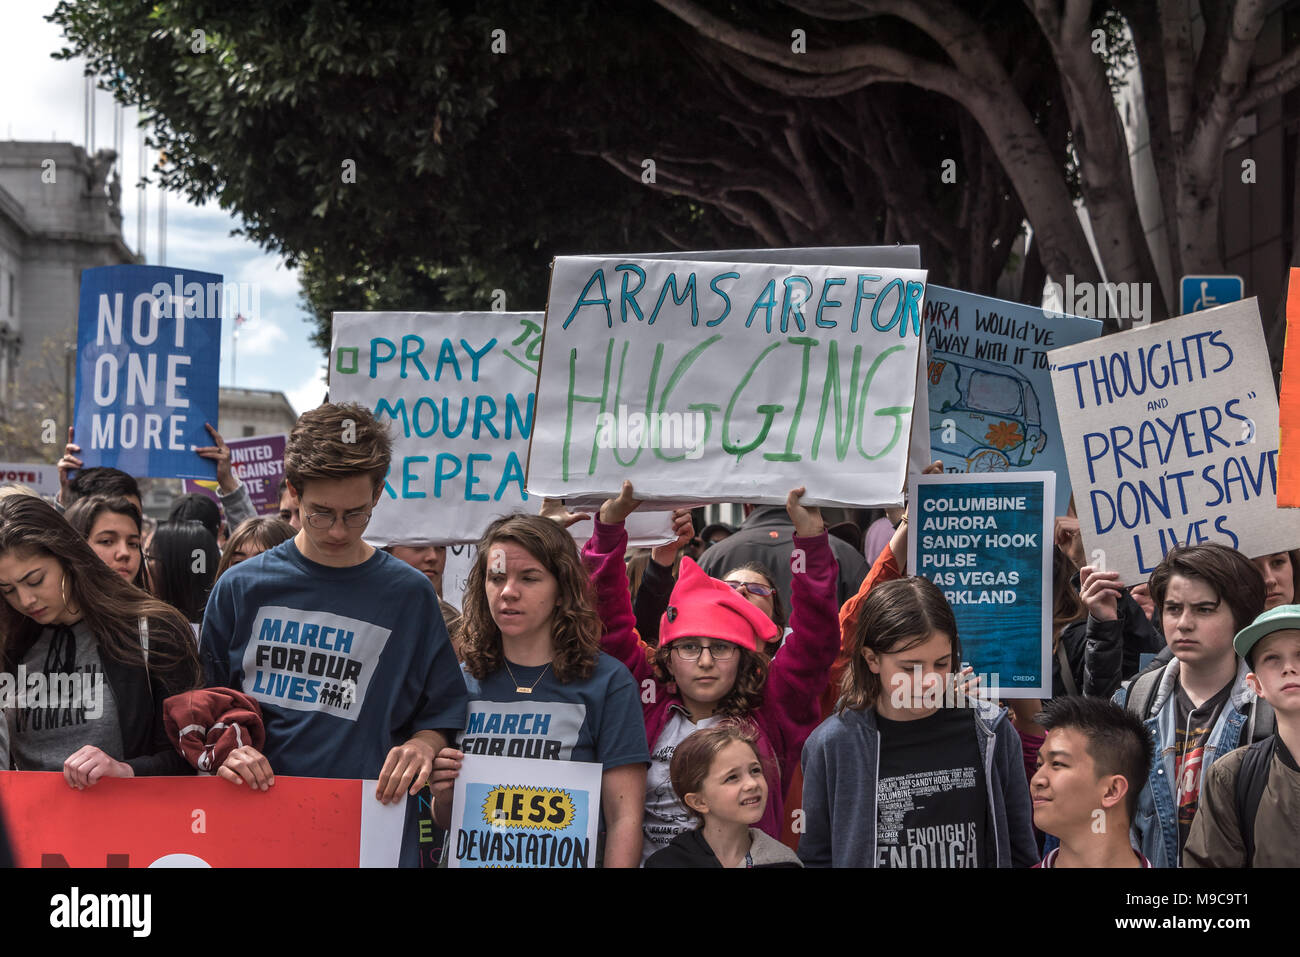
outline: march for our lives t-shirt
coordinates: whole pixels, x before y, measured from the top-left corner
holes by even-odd
[[[465,725],[466,691],[433,587],[425,575],[378,549],[364,564],[343,568],[324,566],[303,557],[292,539],[229,570],[215,583],[203,620],[201,648],[208,685],[231,687],[258,700],[267,732],[263,752],[276,774],[336,778],[377,779],[389,751],[421,730],[458,730]]]
[[[628,668],[602,651],[590,678],[562,684],[549,666],[525,667],[512,663],[479,681],[466,671],[464,677],[470,699],[465,731],[458,748],[468,754],[599,763],[606,770],[625,765],[650,762],[638,687]],[[516,691],[517,687],[533,688],[531,693]]]
[[[969,709],[941,708],[932,715],[916,720],[899,722],[876,716],[881,745],[877,791],[877,868],[985,867],[988,856],[986,833],[988,798],[973,712]]]

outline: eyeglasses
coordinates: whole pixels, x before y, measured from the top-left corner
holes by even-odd
[[[724,582],[734,590],[739,591],[744,591],[757,596],[765,597],[769,597],[776,591],[771,587],[757,583],[736,581],[728,581]]]
[[[699,642],[686,640],[680,640],[672,643],[671,650],[676,651],[681,659],[688,661],[694,661],[700,658],[703,651],[707,650],[715,661],[722,661],[731,658],[737,650],[737,646],[729,642],[715,642],[709,645],[703,645]]]
[[[331,529],[338,519],[332,512],[318,512],[306,516],[305,520],[310,526],[319,530]],[[345,526],[353,528],[366,527],[372,514],[368,511],[363,513],[359,512],[345,515],[343,521]]]

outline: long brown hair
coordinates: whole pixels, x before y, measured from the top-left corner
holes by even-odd
[[[66,601],[79,609],[101,652],[121,663],[134,666],[144,663],[139,637],[139,618],[147,618],[150,626],[149,664],[179,672],[194,688],[202,682],[193,633],[184,617],[170,606],[150,596],[111,570],[57,511],[42,500],[23,495],[12,495],[0,500],[0,555],[12,552],[48,556],[58,563],[64,578]],[[43,626],[5,602],[0,603],[0,662],[10,671],[36,641]]]
[[[876,655],[900,652],[923,642],[936,631],[951,637],[953,670],[958,671],[961,653],[956,621],[950,606],[937,586],[924,577],[914,576],[882,583],[871,590],[862,604],[859,619],[848,648],[850,663],[843,676],[839,712],[846,708],[860,710],[873,706],[883,690],[879,676],[870,670],[863,651],[870,650]]]
[[[237,552],[250,542],[259,546],[262,551],[267,551],[296,536],[293,527],[277,516],[259,516],[244,520],[228,538],[217,566],[214,582],[231,567]]]
[[[513,542],[526,550],[558,580],[558,603],[552,618],[552,641],[555,653],[551,668],[562,683],[591,677],[600,652],[601,622],[595,608],[594,594],[573,538],[553,520],[538,516],[511,515],[491,523],[478,545],[476,560],[468,577],[463,598],[460,636],[465,666],[475,678],[482,680],[501,669],[504,663],[501,632],[492,617],[486,594],[486,567],[491,546],[504,541]]]
[[[65,520],[88,542],[91,538],[94,527],[100,516],[106,512],[122,515],[131,520],[137,528],[137,535],[143,536],[143,520],[140,512],[130,500],[119,496],[94,495],[76,500],[64,513]],[[140,564],[131,582],[141,589],[146,591],[150,589],[148,574],[148,563],[144,558],[143,550],[140,548]]]

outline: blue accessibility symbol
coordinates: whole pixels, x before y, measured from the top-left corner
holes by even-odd
[[[1216,276],[1186,276],[1182,278],[1180,286],[1180,315],[1208,309],[1244,298],[1244,281],[1241,276],[1231,275],[1218,275]]]

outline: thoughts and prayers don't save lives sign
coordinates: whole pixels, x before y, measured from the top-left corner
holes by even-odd
[[[805,484],[812,504],[867,505],[902,501],[921,345],[925,271],[904,269],[559,256],[554,263],[542,350],[537,421],[528,455],[529,493],[590,501],[618,494],[623,478],[635,476],[638,497],[668,501],[783,502],[790,488]]]
[[[215,479],[216,463],[196,456],[192,449],[212,444],[204,425],[218,423],[218,373],[220,359],[222,276],[168,267],[131,265],[93,268],[82,272],[78,325],[75,436],[85,467],[111,466],[136,476]]]
[[[1088,562],[1119,572],[1126,585],[1144,582],[1171,547],[1213,541],[1234,547],[1253,558],[1300,546],[1300,514],[1277,507],[1278,405],[1256,300],[1249,299],[1051,352],[1053,383]]]

